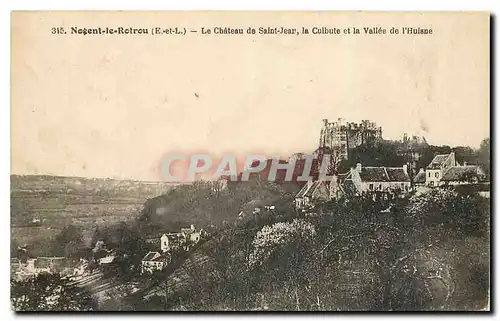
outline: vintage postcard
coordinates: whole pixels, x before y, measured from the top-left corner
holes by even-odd
[[[13,11],[11,25],[11,308],[18,311],[490,311],[490,14],[484,12],[208,12]]]

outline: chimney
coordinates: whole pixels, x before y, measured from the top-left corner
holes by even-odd
[[[361,163],[357,163],[356,166],[356,170],[359,174],[362,170],[362,164]]]
[[[424,169],[422,168],[420,168],[419,173],[424,173]]]
[[[407,174],[408,173],[407,170],[407,164],[404,164],[402,168],[403,168],[403,171]]]

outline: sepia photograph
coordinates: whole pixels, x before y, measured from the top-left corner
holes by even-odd
[[[10,307],[15,312],[187,311],[326,312],[490,311],[491,250],[490,41],[491,15],[485,12],[179,11],[12,11],[11,24]]]

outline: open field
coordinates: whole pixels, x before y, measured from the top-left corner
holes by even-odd
[[[150,198],[160,195],[170,189],[171,185],[160,182],[145,182],[125,180],[28,175],[30,176],[11,175],[11,238],[21,244],[36,242],[55,236],[65,225],[71,224],[81,227],[86,241],[88,241],[95,227],[132,219],[139,214],[145,201]]]

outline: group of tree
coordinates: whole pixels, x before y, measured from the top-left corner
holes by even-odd
[[[188,273],[192,283],[182,291],[169,293],[167,298],[159,298],[160,306],[155,307],[151,298],[149,308],[165,309],[165,302],[171,302],[166,309],[213,310],[367,310],[390,311],[449,310],[475,310],[485,308],[489,301],[489,227],[490,209],[488,200],[474,194],[463,194],[450,190],[436,189],[429,193],[407,199],[398,199],[392,204],[390,212],[382,211],[380,204],[369,199],[344,200],[327,203],[317,209],[315,215],[307,216],[292,212],[279,212],[269,216],[244,220],[229,228],[198,250],[211,259],[194,269],[205,273]]]
[[[13,310],[17,312],[59,311],[95,311],[97,308],[97,300],[86,290],[73,285],[71,280],[58,274],[43,273],[31,277],[25,280],[11,280],[11,305]]]

